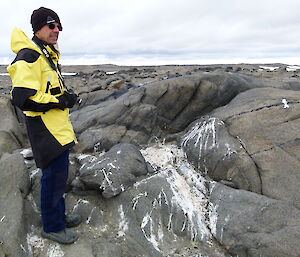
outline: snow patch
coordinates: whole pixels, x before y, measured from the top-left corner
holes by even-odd
[[[113,75],[117,73],[119,71],[108,71],[107,70],[106,75]]]
[[[275,66],[277,67],[267,66],[259,66],[261,69],[270,71],[274,71],[280,68],[280,67]]]
[[[73,72],[63,72],[62,75],[65,76],[74,76],[78,74],[79,73]]]
[[[286,71],[290,72],[291,71],[295,71],[299,69],[300,69],[300,66],[296,65],[289,65],[286,67]]]

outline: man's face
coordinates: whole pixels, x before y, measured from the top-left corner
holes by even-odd
[[[34,34],[40,39],[48,44],[52,45],[56,44],[58,39],[60,29],[59,23],[55,22],[43,26],[43,27]]]

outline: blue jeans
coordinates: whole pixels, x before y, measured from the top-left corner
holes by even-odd
[[[45,232],[57,232],[65,229],[65,204],[64,195],[67,181],[68,177],[69,163],[69,150],[67,150],[51,162],[47,168],[43,169],[42,168],[41,186],[41,212],[42,218],[43,228]]]

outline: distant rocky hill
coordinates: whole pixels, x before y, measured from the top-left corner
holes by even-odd
[[[35,167],[24,127],[24,120],[20,112],[17,117],[9,99],[10,82],[8,76],[0,76],[0,114],[2,119],[0,126],[0,256],[32,256],[39,257],[82,256],[147,257],[178,256],[195,257],[262,256],[266,257],[299,256],[300,216],[300,136],[300,83],[298,68],[281,64],[241,64],[235,65],[137,66],[133,67],[109,65],[63,67],[67,86],[79,94],[82,103],[71,110],[70,118],[74,126],[79,143],[74,148],[71,155],[70,175],[66,194],[67,212],[81,214],[85,221],[77,229],[81,237],[75,244],[68,246],[59,245],[40,237],[41,222],[39,212],[39,181],[42,172]],[[0,73],[5,73],[5,66],[0,66]]]

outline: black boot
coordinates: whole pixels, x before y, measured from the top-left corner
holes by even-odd
[[[49,239],[62,244],[71,244],[75,242],[79,237],[76,231],[73,231],[64,229],[58,232],[46,232],[42,231],[41,233],[42,237]]]

